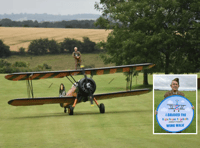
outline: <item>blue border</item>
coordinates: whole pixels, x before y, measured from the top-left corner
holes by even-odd
[[[188,126],[183,129],[179,131],[169,131],[165,129],[165,128],[161,126],[158,120],[157,114],[156,117],[157,122],[162,129],[168,132],[175,133],[182,131],[189,127],[193,120],[194,116],[194,109],[193,111],[193,116],[191,121]],[[163,99],[159,105],[158,106],[156,111],[158,111],[158,107],[159,108],[163,101],[165,101],[165,99],[166,99],[177,96],[180,97],[185,98],[191,105],[192,106],[193,106],[191,102],[186,98],[180,95],[171,95],[173,96],[169,96],[164,99]]]

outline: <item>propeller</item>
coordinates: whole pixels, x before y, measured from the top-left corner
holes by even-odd
[[[91,83],[92,83],[91,80],[91,79],[90,77],[88,82],[88,79],[85,73],[84,67],[85,66],[81,65],[82,72],[84,76],[85,79],[84,88],[87,90],[88,94],[87,98],[88,96],[91,104],[91,106],[95,106],[93,104],[93,100],[94,96],[93,95],[94,91],[92,87],[93,87]]]

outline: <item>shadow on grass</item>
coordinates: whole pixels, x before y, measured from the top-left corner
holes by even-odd
[[[56,113],[46,114],[35,116],[30,116],[32,115],[28,116],[18,117],[8,118],[11,119],[22,119],[35,118],[39,118],[54,117],[58,117],[67,116],[71,117],[76,116],[91,115],[99,115],[97,114],[104,115],[99,113],[100,112],[88,112],[84,111],[86,112],[74,112],[74,115],[70,116],[72,115],[68,115],[68,113]],[[122,111],[110,111],[106,112],[105,111],[105,115],[107,114],[123,114],[136,112],[139,113],[144,112],[148,112],[152,113],[152,110],[124,110]]]
[[[150,89],[151,92],[153,89],[153,85],[134,85],[133,87],[132,85],[132,90],[135,89],[141,89],[146,88]]]

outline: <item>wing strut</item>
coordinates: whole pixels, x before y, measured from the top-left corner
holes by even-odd
[[[129,74],[130,86],[130,92],[132,89],[132,82],[133,72],[133,68],[130,68]]]
[[[77,82],[70,73],[71,78],[73,79],[75,83]]]
[[[130,70],[129,74],[130,84],[130,92],[132,89],[132,82],[133,74],[133,70]],[[134,77],[136,75],[137,71],[135,71],[134,73]]]
[[[74,84],[71,79],[68,78],[68,76],[66,76],[69,81],[74,85]],[[78,82],[72,77],[74,76],[70,75],[72,79],[73,79],[76,84]]]
[[[133,72],[131,71],[129,72],[130,76],[130,90],[131,92],[132,84],[132,76]]]
[[[73,84],[74,84],[70,79],[66,76],[69,81]]]
[[[30,93],[32,96],[32,98],[34,98],[33,87],[32,80],[29,80],[28,78],[27,83],[27,92],[29,99],[30,97]],[[31,82],[30,83],[30,81],[31,81]]]

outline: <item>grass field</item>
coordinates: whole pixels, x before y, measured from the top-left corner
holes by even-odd
[[[46,63],[51,66],[52,66],[52,70],[64,70],[75,69],[75,63],[74,59],[71,54],[61,54],[57,55],[53,55],[35,56],[12,56],[5,59],[10,63],[14,63],[17,61],[21,61],[26,62],[30,64],[29,68],[33,68],[39,65],[43,65],[41,64]],[[86,65],[85,66],[89,65],[93,65],[96,67],[94,68],[108,66],[112,66],[115,64],[110,64],[106,65],[104,64],[102,59],[100,58],[99,54],[82,54],[82,65]]]
[[[6,45],[10,46],[10,50],[13,51],[19,51],[19,47],[23,47],[27,49],[31,41],[35,39],[44,38],[54,39],[59,42],[61,42],[65,39],[63,38],[72,38],[83,41],[82,40],[83,37],[89,37],[90,40],[94,42],[99,42],[103,40],[106,41],[107,39],[108,34],[112,31],[110,30],[105,31],[105,29],[71,29],[65,28],[67,29],[59,28],[36,28],[10,27],[0,27],[0,37]]]
[[[29,147],[99,147],[146,147],[150,148],[161,147],[165,148],[166,147],[199,147],[200,143],[199,139],[200,135],[153,135],[153,116],[154,112],[153,105],[153,91],[143,95],[120,98],[116,98],[108,100],[102,100],[98,103],[104,103],[106,108],[106,114],[100,114],[97,107],[91,107],[89,102],[78,104],[75,109],[75,115],[71,116],[63,113],[63,109],[57,104],[53,105],[48,105],[25,107],[16,107],[8,105],[7,103],[10,99],[27,97],[26,92],[26,82],[22,81],[17,82],[9,81],[4,78],[5,74],[0,74],[0,147],[5,148],[16,147],[14,148]],[[33,81],[35,97],[58,96],[58,90],[61,82],[65,84],[66,89],[70,89],[71,85],[66,78],[61,78],[59,79],[51,79],[37,80]],[[125,76],[122,74],[112,74],[108,75],[94,76],[97,86],[97,93],[120,91],[125,90]],[[143,78],[141,73],[137,78],[137,84],[141,85]],[[149,81],[151,87],[153,83],[152,75],[149,75]],[[111,84],[107,83],[114,78]],[[80,79],[81,75],[74,78]],[[52,82],[54,84],[48,89]],[[135,84],[136,78],[133,78]],[[136,88],[141,86],[133,86]]]

